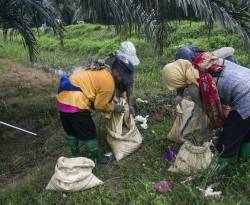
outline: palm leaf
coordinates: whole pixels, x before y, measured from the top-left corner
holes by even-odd
[[[0,27],[3,29],[5,37],[8,35],[13,36],[16,32],[20,33],[23,38],[24,46],[26,46],[28,50],[30,58],[32,62],[36,59],[36,55],[38,54],[38,45],[32,29],[34,27],[38,27],[39,19],[45,21],[53,28],[54,32],[62,37],[62,28],[56,20],[56,18],[53,7],[45,0],[0,0]]]
[[[144,31],[144,36],[155,44],[155,48],[161,53],[172,31],[171,24],[171,20],[186,19],[193,19],[206,21],[209,30],[213,24],[217,21],[223,28],[240,34],[248,47],[250,44],[250,28],[249,30],[250,21],[249,0],[241,0],[237,1],[233,0],[184,0],[125,0],[81,0],[82,11],[87,19],[91,19],[96,22],[108,25],[114,25],[117,32],[124,31],[131,33],[131,30],[138,31],[140,35]],[[151,14],[153,10],[154,15]]]
[[[213,25],[216,21],[224,29],[230,30],[241,35],[243,39],[248,47],[250,46],[250,31],[249,27],[250,23],[250,0],[239,0],[241,1],[229,0],[222,1],[216,0],[170,0],[166,1],[160,0],[154,5],[159,5],[154,8],[158,10],[158,14],[163,21],[166,21],[178,19],[192,19],[203,20],[209,24],[207,25]],[[148,3],[144,3],[150,0],[141,0],[140,3],[146,6],[145,9],[151,9],[147,7],[148,5],[153,6]]]

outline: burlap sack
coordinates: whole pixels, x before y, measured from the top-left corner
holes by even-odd
[[[96,177],[92,172],[92,170],[95,166],[94,162],[90,159],[82,157],[74,158],[72,158],[60,157],[57,162],[55,169],[55,172],[46,188],[48,190],[60,191],[65,192],[69,192],[80,191],[92,188],[100,185],[104,183]]]
[[[181,106],[179,105],[178,104],[176,108],[177,112],[177,116],[171,129],[167,137],[169,139],[176,142],[181,143],[185,141],[183,137],[198,130],[202,131],[207,128],[209,124],[209,120],[207,116],[202,109],[191,101],[185,99],[181,101]]]
[[[113,112],[109,118],[109,120],[107,126],[107,141],[110,146],[117,161],[118,161],[131,154],[137,150],[141,145],[142,141],[142,137],[140,133],[135,124],[134,118],[130,115],[129,114],[129,108],[128,104],[124,98],[121,98],[119,103],[125,107],[125,113],[117,113]]]
[[[195,146],[193,145],[189,142],[185,142],[181,147],[174,163],[168,170],[169,171],[174,172],[178,172],[188,174],[194,174],[205,169],[209,166],[212,161],[213,157],[213,153],[211,152],[210,147],[211,143],[207,142],[202,146]]]

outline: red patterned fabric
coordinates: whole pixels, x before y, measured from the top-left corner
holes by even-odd
[[[206,70],[200,68],[199,64],[204,62],[202,61],[204,60],[202,55],[197,56],[197,57],[193,63],[194,67],[199,71],[199,79],[197,79],[199,84],[199,88],[201,93],[202,101],[204,107],[213,127],[216,128],[221,128],[223,125],[224,118],[224,114],[216,86],[211,75],[212,73],[216,73],[222,70],[224,66],[224,65],[213,64],[208,68],[206,68]]]

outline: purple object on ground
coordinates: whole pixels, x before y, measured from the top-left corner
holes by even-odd
[[[165,180],[167,181],[158,182],[154,184],[154,187],[158,192],[163,193],[164,193],[172,189],[173,185],[173,182],[169,180]]]
[[[164,154],[164,158],[165,160],[170,162],[174,162],[178,153],[178,149],[175,147],[170,147],[172,148],[168,148]]]

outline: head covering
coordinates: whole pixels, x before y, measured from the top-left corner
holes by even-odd
[[[137,56],[136,54],[136,50],[134,44],[132,42],[128,41],[125,41],[121,43],[119,50],[117,50],[117,56],[122,56],[128,59],[132,64],[134,66],[138,65],[140,62],[140,61]]]
[[[181,59],[178,60],[172,63],[170,63],[166,65],[165,66],[161,72],[163,80],[165,84],[169,90],[174,90],[178,88],[186,87],[189,84],[194,84],[198,85],[197,79],[199,78],[199,74],[198,70],[195,69],[189,61]]]
[[[230,47],[223,47],[221,48],[216,50],[212,52],[214,56],[218,57],[219,58],[225,58],[232,57],[234,54],[234,50],[235,52],[234,48]]]
[[[201,71],[207,71],[209,72],[213,70],[211,69],[213,66],[214,65],[218,65],[219,67],[218,62],[219,64],[219,58],[218,58],[211,53],[209,52],[205,52],[202,54],[198,55],[194,61],[193,60],[193,64],[195,67],[196,68]]]
[[[181,48],[177,51],[175,58],[176,60],[180,59],[184,59],[189,61],[189,62],[193,63],[193,62],[197,56],[205,52],[205,51],[206,50],[195,47],[191,46],[193,45],[188,45],[188,46]],[[234,54],[234,48],[230,47],[222,47],[212,52],[213,55],[219,58],[228,58],[233,56]]]
[[[196,47],[191,46],[193,45],[188,45],[188,46],[181,48],[177,51],[175,58],[176,60],[181,59],[187,60],[192,63],[193,63],[194,59],[199,55],[205,51],[206,50],[196,48]]]
[[[223,124],[224,120],[224,115],[219,95],[217,90],[216,85],[212,78],[211,74],[220,72],[224,67],[224,65],[219,65],[218,62],[219,62],[218,58],[212,55],[212,53],[204,53],[204,54],[197,56],[197,57],[194,61],[194,66],[199,72],[199,79],[198,79],[200,94],[201,94],[203,106],[209,118],[211,123],[214,128],[221,128]]]
[[[112,69],[117,69],[121,74],[123,81],[126,85],[130,85],[134,83],[133,76],[134,68],[132,64],[126,57],[122,56],[117,56],[115,59],[114,63],[112,65]]]

